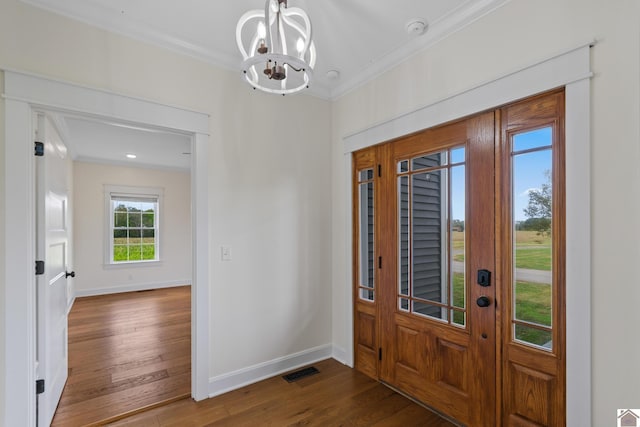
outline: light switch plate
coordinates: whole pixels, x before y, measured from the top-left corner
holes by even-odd
[[[221,260],[224,261],[231,261],[232,257],[231,256],[231,248],[228,246],[221,246]]]

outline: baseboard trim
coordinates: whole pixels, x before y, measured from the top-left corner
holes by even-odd
[[[103,288],[76,290],[74,297],[81,297],[105,295],[119,293],[131,292],[149,290],[185,286],[191,286],[191,280],[180,280],[182,281],[161,282],[137,284],[126,285]]]
[[[334,344],[332,347],[332,358],[343,364],[352,368],[353,368],[352,364],[349,363],[346,351],[341,347]]]
[[[228,392],[254,383],[306,365],[331,358],[333,348],[331,344],[327,344],[275,359],[270,361],[255,365],[225,374],[210,378],[209,383],[209,397],[217,396]]]

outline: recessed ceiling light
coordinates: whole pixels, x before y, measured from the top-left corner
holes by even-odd
[[[133,159],[137,158],[136,154],[131,153],[127,153],[126,156],[127,158],[132,159]]]

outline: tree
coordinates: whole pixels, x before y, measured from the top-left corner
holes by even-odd
[[[539,235],[550,233],[551,229],[552,203],[552,194],[551,175],[549,170],[546,170],[544,174],[546,178],[546,182],[542,184],[539,189],[532,189],[528,191],[529,199],[528,206],[523,210],[528,219],[521,225],[524,230],[532,230],[537,231]]]
[[[464,231],[465,229],[465,224],[464,220],[463,220],[456,219],[452,220],[452,229],[455,231]]]

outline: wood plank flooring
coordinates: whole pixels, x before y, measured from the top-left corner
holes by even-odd
[[[76,299],[69,316],[69,376],[52,425],[58,427],[91,425],[161,403],[190,396],[191,367],[191,331],[190,286],[126,293]]]
[[[321,372],[289,384],[279,376],[200,402],[195,402],[189,398],[108,424],[113,427],[170,427],[231,426],[236,427],[249,426],[253,427],[272,426],[388,426],[409,427],[413,426],[454,427],[451,423],[368,377],[334,360],[330,359],[313,365]]]

